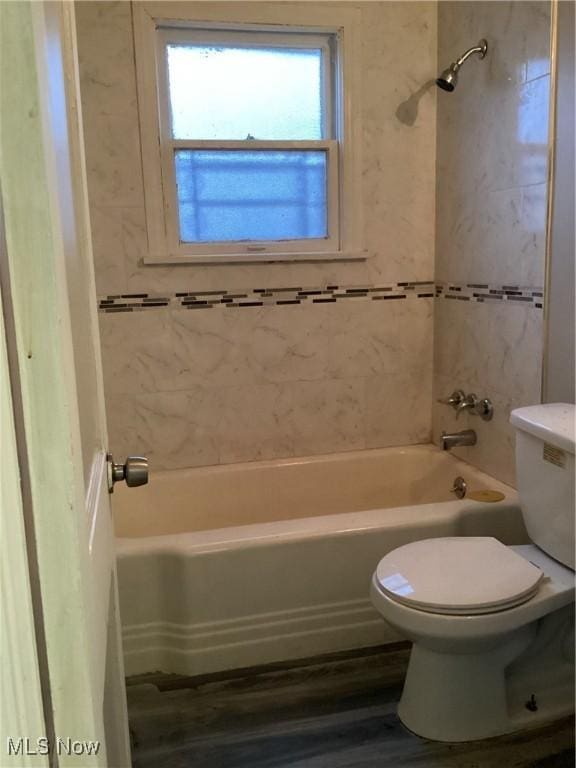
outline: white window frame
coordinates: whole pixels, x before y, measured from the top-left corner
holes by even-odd
[[[318,24],[318,12],[293,14],[288,7],[283,11],[297,23],[270,24],[266,8],[254,18],[239,19],[238,11],[221,9],[214,3],[208,18],[198,19],[198,3],[176,3],[139,2],[133,4],[139,111],[148,241],[144,262],[151,264],[223,263],[230,262],[315,261],[365,258],[360,242],[359,114],[352,93],[357,97],[357,89],[352,88],[355,73],[350,64],[357,23],[355,14],[346,14],[346,24],[328,27]],[[204,42],[259,47],[322,48],[324,61],[323,84],[323,110],[325,139],[306,141],[240,141],[176,140],[172,138],[166,54],[166,45],[172,42]],[[198,149],[293,151],[304,149],[327,152],[327,238],[272,241],[185,243],[180,241],[174,151],[181,148]],[[274,12],[274,21],[284,21]],[[344,82],[351,85],[344,91]]]

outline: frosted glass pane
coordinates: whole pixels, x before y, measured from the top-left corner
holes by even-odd
[[[250,138],[261,140],[313,140],[323,138],[322,99],[321,73],[322,69],[322,50],[308,49],[217,47],[169,44],[167,49],[172,126],[174,139],[239,140]]]
[[[235,241],[249,241],[323,238],[327,236],[327,158],[325,151],[242,151],[176,150],[175,159],[181,241],[189,243]]]

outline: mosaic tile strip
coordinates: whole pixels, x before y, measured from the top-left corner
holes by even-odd
[[[484,283],[437,283],[435,292],[437,298],[465,301],[473,301],[482,303],[491,302],[506,302],[530,304],[536,309],[543,309],[544,288],[530,286],[508,285],[499,285]]]
[[[99,311],[107,313],[115,313],[139,311],[162,307],[168,307],[185,309],[244,308],[267,306],[286,306],[372,300],[379,301],[432,298],[439,298],[464,301],[530,303],[534,308],[543,309],[543,290],[539,288],[508,285],[437,283],[433,281],[404,281],[382,285],[306,287],[300,286],[236,290],[184,291],[171,294],[157,294],[141,293],[110,295],[99,299]]]
[[[99,310],[107,313],[145,310],[154,307],[170,306],[174,308],[203,309],[218,307],[232,308],[332,303],[340,301],[375,300],[398,300],[418,298],[435,298],[435,285],[433,281],[418,281],[393,283],[382,285],[347,286],[329,285],[322,287],[305,287],[301,286],[266,288],[257,288],[241,291],[188,291],[171,294],[157,295],[140,293],[135,294],[110,295],[99,299]]]

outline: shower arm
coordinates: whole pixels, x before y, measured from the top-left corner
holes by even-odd
[[[487,50],[487,41],[483,39],[479,41],[478,45],[471,48],[466,51],[455,63],[455,67],[459,69],[468,58],[475,53],[479,54],[480,58],[482,59],[486,56]]]

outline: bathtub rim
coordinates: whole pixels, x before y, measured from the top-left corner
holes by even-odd
[[[426,515],[426,522],[438,523],[442,520],[457,519],[498,506],[502,512],[512,509],[520,510],[517,492],[508,486],[509,492],[503,500],[496,502],[482,502],[464,499],[406,506],[376,509],[347,513],[341,513],[265,523],[248,524],[240,526],[146,537],[116,538],[116,556],[136,556],[151,553],[173,555],[195,555],[223,550],[279,545],[288,541],[294,542],[300,540],[351,535],[400,526],[416,527],[422,523],[422,514]],[[497,483],[502,487],[507,487],[502,483]]]
[[[504,499],[496,502],[482,502],[464,498],[364,510],[303,517],[290,520],[280,520],[223,527],[144,536],[115,536],[117,555],[140,554],[152,551],[188,553],[212,552],[221,549],[272,544],[275,539],[282,541],[314,538],[329,535],[345,535],[385,527],[393,520],[398,524],[406,524],[408,515],[414,515],[413,510],[426,508],[433,519],[440,519],[447,505],[453,515],[461,515],[465,510],[476,511],[488,507],[520,507],[516,489],[495,478],[456,455],[448,454],[455,465],[455,473],[463,465],[477,477],[489,481],[490,486],[504,494]],[[278,467],[309,465],[324,463],[345,463],[358,458],[366,458],[367,452],[373,457],[388,453],[448,456],[432,442],[405,446],[392,446],[305,456],[167,470],[160,470],[152,475],[165,480],[176,472],[183,481],[197,473],[219,474],[223,472],[239,472]]]
[[[367,453],[374,457],[391,453],[397,453],[401,455],[430,453],[436,455],[449,457],[456,463],[462,463],[475,472],[509,488],[507,484],[494,478],[486,472],[452,452],[446,451],[432,441],[412,444],[377,447],[358,448],[349,450],[341,450],[329,453],[313,454],[300,456],[259,459],[247,461],[212,464],[165,469],[151,470],[150,476],[164,481],[175,472],[184,477],[197,474],[217,475],[223,473],[238,473],[254,471],[260,469],[288,467],[329,463],[339,464],[348,462],[355,459],[366,458]]]

